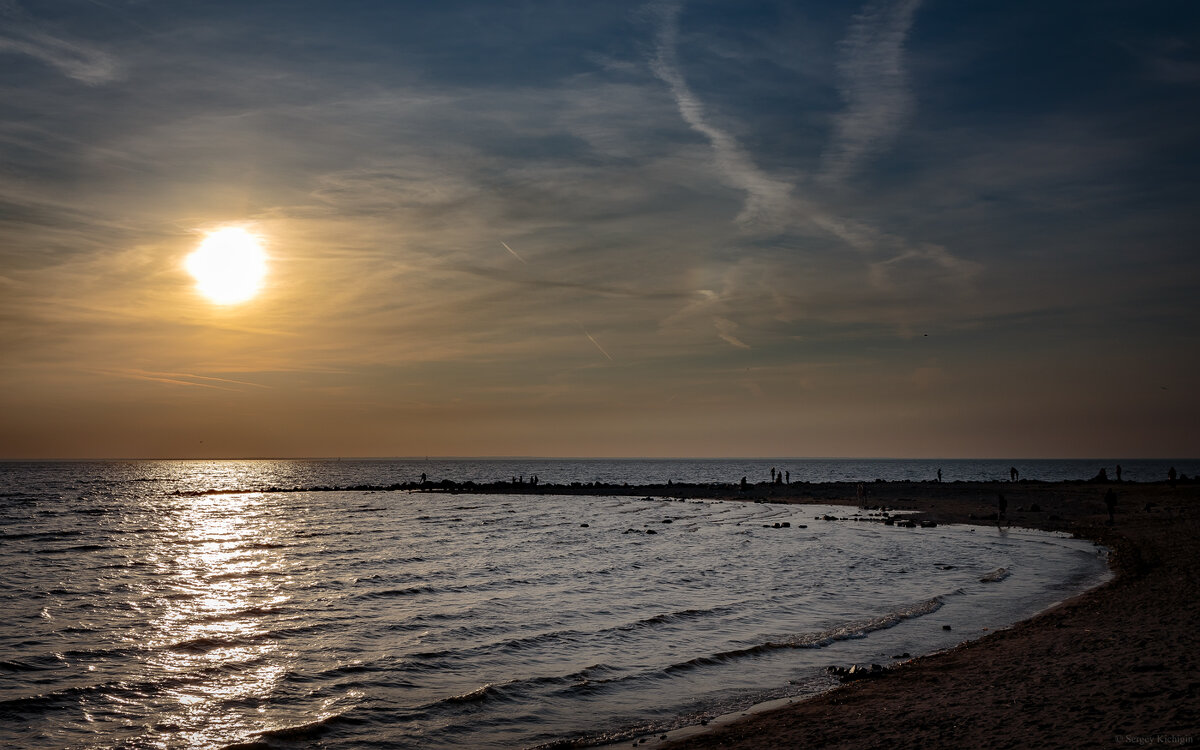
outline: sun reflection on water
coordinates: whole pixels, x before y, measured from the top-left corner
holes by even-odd
[[[171,512],[170,527],[154,557],[164,583],[161,615],[150,625],[147,635],[152,655],[146,663],[158,687],[153,700],[159,707],[154,744],[160,747],[209,747],[243,740],[268,728],[260,717],[287,670],[272,632],[291,597],[284,592],[293,578],[285,540],[295,529],[287,514],[274,513],[261,493],[181,498]]]

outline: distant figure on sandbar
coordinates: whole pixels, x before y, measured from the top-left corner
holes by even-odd
[[[771,482],[774,483],[775,479],[776,471],[774,467],[773,466],[770,470],[770,472]]]
[[[427,477],[426,473],[423,472],[421,475],[421,484],[423,485],[427,482]]]
[[[747,477],[743,476],[740,481],[740,489],[744,491],[747,489]]]
[[[1177,476],[1176,470],[1173,466],[1169,468],[1168,475],[1168,479],[1171,485],[1175,487]]]
[[[785,471],[786,477],[786,483],[790,485],[790,471]]]
[[[1108,482],[1109,480],[1106,468],[1102,467],[1092,481],[1097,482]]]
[[[1018,481],[1019,473],[1015,466],[1010,468],[1010,481],[1014,482]]]
[[[1118,463],[1115,468],[1116,478],[1117,483],[1122,481],[1122,468]]]
[[[942,482],[942,470],[939,468],[937,471],[937,482],[940,483]]]
[[[1000,520],[1006,518],[1007,501],[1005,497],[1002,493],[998,493],[998,506],[997,521],[999,525]]]
[[[1110,487],[1105,494],[1104,499],[1109,518],[1108,524],[1111,525],[1114,523],[1114,512],[1117,500],[1116,494],[1111,487]]]

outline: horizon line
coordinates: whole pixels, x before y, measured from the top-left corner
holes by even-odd
[[[129,461],[447,461],[452,460],[499,461],[503,460],[520,461],[949,461],[1197,461],[1200,457],[1169,456],[1161,457],[1149,456],[1117,457],[1107,456],[1065,457],[1061,456],[1041,457],[971,456],[967,457],[837,456],[545,456],[489,455],[369,456],[263,456],[173,457],[169,456],[151,457],[139,456],[111,457],[0,457],[0,463],[33,462],[106,462]]]

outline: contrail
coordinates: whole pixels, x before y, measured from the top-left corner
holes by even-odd
[[[606,358],[611,361],[614,361],[610,354],[605,350],[589,332],[580,325],[581,329],[587,337]]]
[[[528,263],[515,251],[509,246],[505,242],[501,241],[501,245],[517,259],[524,264]]]

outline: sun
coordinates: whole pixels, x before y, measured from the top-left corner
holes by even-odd
[[[252,299],[258,292],[267,273],[267,258],[261,237],[240,227],[225,227],[208,233],[197,249],[186,258],[185,267],[197,281],[196,289],[214,304],[229,305],[245,302]]]

